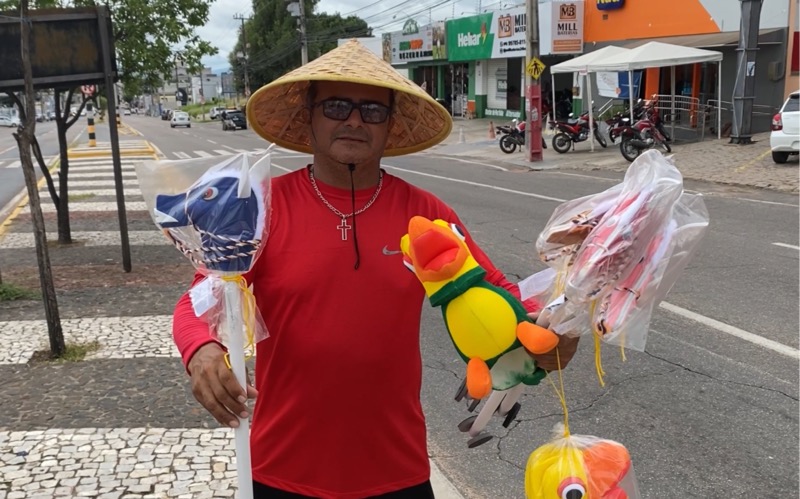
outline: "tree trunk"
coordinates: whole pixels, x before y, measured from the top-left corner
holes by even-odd
[[[58,241],[62,244],[68,244],[72,243],[69,211],[68,202],[69,198],[68,191],[68,171],[69,167],[67,137],[66,139],[67,128],[61,120],[57,120],[57,131],[59,146],[60,161],[59,170],[59,193],[56,202],[58,226]]]
[[[61,111],[61,91],[56,89],[56,134],[58,137],[58,153],[59,157],[58,172],[58,195],[53,197],[53,202],[56,206],[56,216],[58,220],[58,242],[62,244],[72,244],[72,230],[69,224],[69,192],[67,189],[67,173],[69,170],[69,154],[67,151],[67,131],[69,128],[67,121],[69,114],[68,109],[72,94],[68,95],[68,100],[65,105],[64,112]]]
[[[29,46],[30,46],[30,26],[27,21],[28,17],[28,0],[21,0],[20,6],[21,28],[21,53],[25,86],[25,109],[20,108],[20,114],[23,121],[23,129],[13,134],[19,146],[21,163],[29,198],[29,204],[32,217],[37,258],[39,266],[39,274],[48,329],[52,357],[62,357],[65,351],[65,344],[60,320],[47,243],[46,230],[41,208],[37,180],[31,153],[36,122],[35,101]]]

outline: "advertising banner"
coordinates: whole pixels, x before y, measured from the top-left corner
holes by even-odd
[[[383,34],[384,54],[386,59],[386,48],[390,48],[390,62],[395,65],[416,62],[436,60],[446,60],[447,56],[444,23],[440,22],[420,27],[415,20],[409,19],[404,25],[403,30],[389,34]]]
[[[584,6],[583,1],[553,0],[552,5],[551,35],[552,43],[551,54],[574,54],[583,52],[584,24]]]
[[[453,62],[488,59],[511,58],[525,58],[527,48],[526,42],[527,24],[526,8],[522,6],[449,21],[446,24],[448,59]],[[540,40],[540,55],[575,53],[582,53],[583,21],[583,0],[561,1],[556,3],[571,5],[573,10],[565,9],[563,22],[558,22],[560,10],[555,10],[546,3],[540,2],[539,36]],[[560,51],[554,50],[555,38],[551,45],[551,39],[556,28],[562,29]],[[565,16],[574,10],[575,18]],[[575,36],[580,40],[577,44],[573,41]],[[572,35],[573,31],[578,31],[577,35]]]

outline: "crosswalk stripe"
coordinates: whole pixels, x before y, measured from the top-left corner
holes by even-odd
[[[179,159],[191,159],[191,155],[190,157],[188,154],[181,152],[174,152],[173,154]]]
[[[71,178],[104,178],[113,179],[114,177],[113,172],[103,173],[101,172],[93,173],[77,172],[75,173],[70,173],[69,176]],[[137,178],[134,172],[122,172],[122,177],[126,179],[135,179]]]
[[[194,151],[195,154],[202,158],[206,158],[213,157],[213,155],[204,151]]]
[[[234,153],[228,150],[215,150],[212,152],[214,152],[220,155],[231,155]]]

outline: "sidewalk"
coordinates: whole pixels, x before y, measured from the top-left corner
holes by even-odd
[[[171,312],[175,303],[191,281],[195,268],[159,233],[145,209],[132,164],[138,159],[155,157],[152,147],[132,136],[121,147],[132,154],[122,157],[127,220],[132,257],[132,272],[123,272],[110,153],[87,156],[83,146],[70,150],[71,245],[58,245],[56,215],[44,185],[40,189],[63,331],[67,343],[97,343],[97,348],[79,362],[37,362],[35,352],[50,349],[41,299],[0,300],[0,397],[4,402],[0,417],[0,499],[69,497],[126,498],[234,498],[236,487],[235,449],[232,430],[220,428],[192,397],[189,381],[171,337]],[[13,211],[9,222],[0,226],[0,269],[4,281],[31,290],[40,289],[29,208],[23,199],[23,208]],[[432,480],[439,499],[461,499],[432,462]]]
[[[769,145],[769,133],[760,133],[753,136],[753,144],[745,146],[730,144],[728,139],[708,139],[702,142],[673,144],[672,148],[677,167],[687,179],[739,186],[754,187],[786,192],[800,192],[800,174],[797,156],[791,158],[786,164],[780,165],[772,161]],[[445,141],[430,151],[434,154],[462,157],[471,159],[499,161],[535,170],[556,168],[560,169],[594,171],[599,170],[625,172],[630,164],[621,156],[618,143],[610,144],[605,150],[595,143],[595,152],[590,151],[590,144],[586,142],[577,144],[574,151],[560,155],[551,148],[552,134],[544,134],[549,148],[544,151],[542,162],[528,163],[524,151],[506,155],[499,149],[498,138],[490,139],[490,124],[496,126],[508,124],[508,120],[480,119],[468,120],[455,117],[453,131]]]

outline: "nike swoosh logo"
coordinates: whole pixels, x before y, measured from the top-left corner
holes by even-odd
[[[387,245],[382,248],[382,254],[386,256],[390,256],[403,253],[399,250],[390,250],[388,249],[388,245]]]

